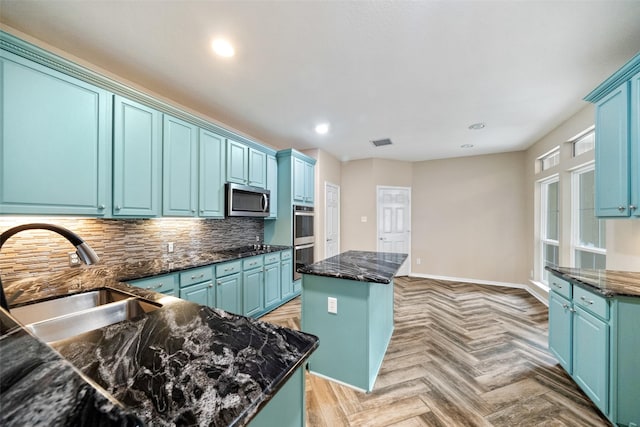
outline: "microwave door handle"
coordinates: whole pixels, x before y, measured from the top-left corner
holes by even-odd
[[[267,212],[268,210],[268,198],[267,194],[262,193],[262,210],[263,212]]]

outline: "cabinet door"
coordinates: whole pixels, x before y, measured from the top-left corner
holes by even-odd
[[[292,267],[292,263],[291,259],[281,261],[281,295],[282,299],[292,296],[294,292],[293,287],[293,282],[292,273],[293,275]]]
[[[274,156],[268,155],[266,161],[266,168],[267,174],[266,183],[266,187],[270,192],[270,214],[268,218],[273,219],[277,218],[278,196],[278,171],[277,160]]]
[[[281,298],[281,292],[280,281],[281,281],[280,262],[271,264],[265,266],[264,278],[265,308],[273,306],[280,302]]]
[[[200,283],[183,288],[180,289],[180,298],[205,306],[214,306],[213,295],[213,284],[210,280],[206,282]]]
[[[609,370],[609,337],[608,325],[580,308],[576,307],[573,330],[573,377],[583,390],[604,414],[608,414]]]
[[[161,183],[160,168],[162,144],[161,137],[162,116],[160,112],[151,108],[119,96],[114,96],[113,168],[113,216],[135,216],[152,217],[160,214]]]
[[[294,201],[299,202],[304,202],[305,190],[304,173],[305,175],[305,162],[302,160],[297,158],[293,158],[293,197]]]
[[[595,193],[596,215],[602,217],[620,217],[629,216],[629,134],[628,129],[629,101],[629,85],[627,81],[600,101],[596,106],[596,120],[595,135],[596,139],[595,152]]]
[[[202,217],[209,217],[224,218],[224,205],[225,201],[224,197],[225,171],[225,140],[220,136],[205,130],[200,129],[199,138],[199,215]]]
[[[0,191],[0,213],[33,214],[66,214],[102,216],[111,211],[111,129],[112,95],[106,91],[71,77],[31,62],[5,51],[0,51]]]
[[[227,139],[227,172],[226,170],[227,181],[244,185],[248,184],[248,147],[241,143]]]
[[[249,151],[249,185],[261,188],[266,188],[266,176],[267,172],[266,167],[266,153],[250,148]]]
[[[314,169],[314,165],[305,162],[304,167],[304,179],[305,185],[304,200],[306,203],[313,204],[314,202],[314,194],[315,190],[314,186],[315,184]]]
[[[549,348],[552,353],[558,360],[565,370],[570,374],[572,373],[572,361],[571,357],[572,345],[572,330],[573,316],[571,302],[556,293],[552,291],[549,295]]]
[[[238,314],[242,314],[241,283],[241,277],[240,273],[236,273],[216,280],[216,307],[229,312]]]
[[[631,79],[631,100],[630,147],[631,159],[630,163],[631,177],[631,205],[635,208],[630,212],[633,216],[640,217],[640,72]]]
[[[198,192],[197,187],[197,128],[193,125],[165,114],[164,119],[163,152],[164,161],[163,166],[163,214],[169,216],[195,216],[196,214]]]
[[[260,312],[264,309],[264,279],[263,281],[264,274],[262,268],[255,269],[243,272],[243,302],[244,314],[247,316],[252,316]]]

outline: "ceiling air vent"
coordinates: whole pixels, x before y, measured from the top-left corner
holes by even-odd
[[[375,147],[379,147],[389,145],[393,144],[392,143],[392,141],[388,138],[384,138],[386,139],[373,140],[372,143]]]

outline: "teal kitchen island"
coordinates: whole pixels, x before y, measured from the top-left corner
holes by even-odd
[[[394,329],[393,311],[394,289],[393,278],[407,257],[407,254],[378,252],[349,251],[339,255],[299,268],[298,272],[302,273],[302,330],[317,336],[320,341],[319,347],[309,360],[308,367],[310,373],[344,384],[361,391],[370,392],[373,387]]]

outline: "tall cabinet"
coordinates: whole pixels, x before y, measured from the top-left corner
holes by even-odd
[[[596,105],[595,134],[596,138],[595,153],[595,166],[596,214],[600,217],[640,217],[640,54],[638,54],[613,75],[584,98]]]

